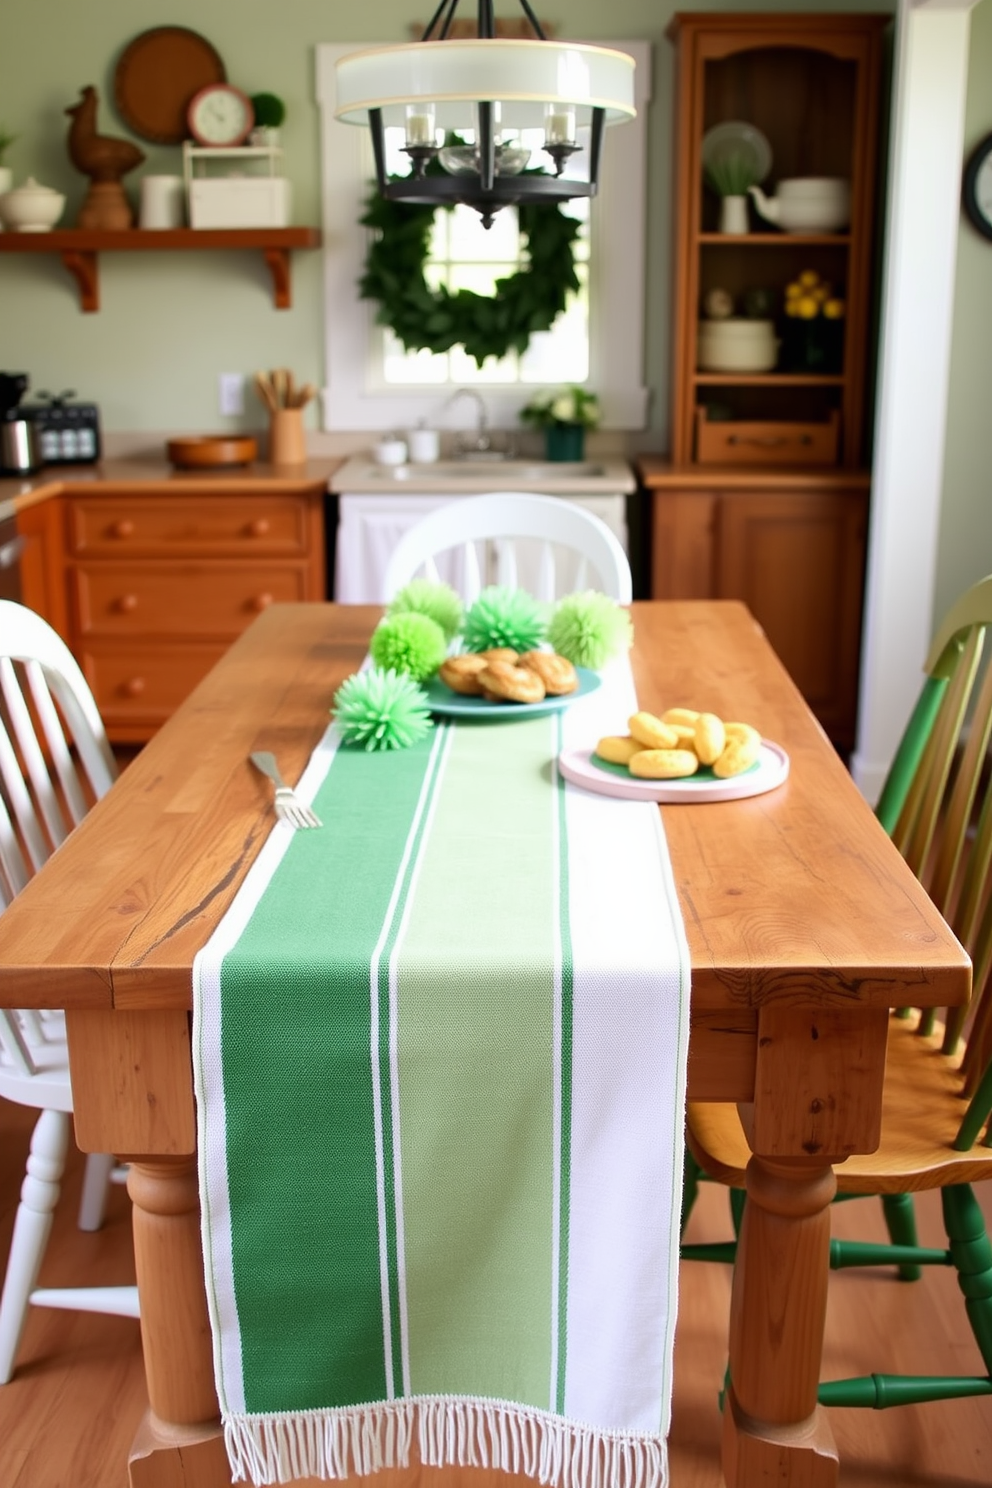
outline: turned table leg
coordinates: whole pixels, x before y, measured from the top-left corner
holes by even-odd
[[[836,1488],[839,1468],[831,1428],[817,1400],[829,1274],[830,1205],[837,1188],[832,1165],[855,1152],[870,1152],[878,1145],[888,1009],[855,1003],[829,1006],[781,1000],[760,1008],[753,1107],[739,1107],[753,1154],[747,1168],[747,1200],[735,1266],[730,1325],[730,1381],[723,1416],[723,1471],[730,1488],[775,1484],[777,1488]]]
[[[724,1407],[723,1470],[730,1488],[752,1488],[761,1482],[798,1488],[834,1488],[838,1474],[838,1458],[825,1413],[816,1405],[827,1291],[830,1228],[829,1207],[837,1186],[831,1167],[813,1161],[768,1160],[752,1156],[747,1171],[747,1202],[736,1260],[730,1322],[730,1383]]]
[[[141,1313],[142,1343],[150,1407],[133,1443],[129,1463],[130,1488],[229,1488],[231,1477],[224,1447],[214,1380],[201,1244],[188,1014],[184,1012],[76,1010],[67,1014],[77,1139],[84,1151],[110,1151],[128,1160],[134,1244]]]

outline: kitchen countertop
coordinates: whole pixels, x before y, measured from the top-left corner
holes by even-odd
[[[0,479],[0,520],[71,490],[75,493],[97,484],[105,491],[114,489],[131,490],[140,485],[148,494],[174,492],[185,484],[208,485],[214,490],[236,494],[247,489],[278,489],[320,486],[329,488],[334,474],[342,463],[341,458],[312,458],[298,466],[277,466],[258,461],[244,467],[198,470],[176,470],[165,458],[107,459],[94,464],[46,467],[30,476],[7,476]]]
[[[593,457],[577,464],[529,459],[478,461],[463,459],[391,467],[376,464],[367,454],[349,457],[335,472],[332,482],[333,491],[351,494],[410,494],[467,495],[511,490],[544,494],[579,495],[630,493],[636,489],[636,475],[626,460],[613,456],[600,459]]]

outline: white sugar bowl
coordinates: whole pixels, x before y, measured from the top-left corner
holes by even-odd
[[[43,232],[51,230],[62,214],[66,200],[64,195],[37,182],[32,176],[24,184],[0,196],[0,215],[6,228],[14,231],[31,232]]]

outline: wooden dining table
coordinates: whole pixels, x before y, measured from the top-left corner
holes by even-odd
[[[833,1165],[876,1146],[889,1011],[902,1006],[960,1004],[970,993],[969,959],[888,839],[748,610],[734,602],[635,602],[632,665],[641,709],[689,706],[753,723],[790,756],[787,782],[767,794],[724,803],[664,805],[661,811],[692,959],[689,1098],[738,1103],[753,1152],[729,1328],[731,1384],[723,1413],[722,1471],[732,1488],[764,1483],[819,1488],[838,1482],[838,1455],[817,1392],[826,1300]],[[78,1141],[83,1151],[113,1151],[128,1160],[149,1409],[132,1447],[131,1488],[218,1488],[231,1482],[218,1415],[201,1251],[190,1027],[193,958],[222,917],[273,825],[271,790],[247,762],[251,750],[270,749],[294,782],[325,729],[335,689],[363,660],[378,608],[275,604],[255,621],[4,914],[0,950],[0,1005],[66,1008]]]

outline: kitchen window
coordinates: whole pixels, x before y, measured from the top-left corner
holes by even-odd
[[[489,360],[481,367],[459,346],[444,354],[407,350],[388,327],[376,327],[370,349],[372,359],[371,382],[381,381],[382,389],[435,387],[541,385],[586,381],[589,375],[589,198],[575,198],[563,204],[563,210],[583,223],[573,256],[581,288],[549,330],[533,335],[524,354]],[[477,211],[461,204],[450,211],[437,210],[424,275],[433,289],[445,284],[453,292],[463,288],[484,295],[491,294],[496,280],[515,274],[525,257],[515,208],[498,212],[490,229],[486,230]],[[406,132],[396,127],[385,130],[387,172],[401,174],[407,165],[401,151]],[[535,163],[540,157],[544,130],[521,130],[520,143],[531,151]]]
[[[335,61],[361,44],[322,44],[317,47],[317,92],[321,110],[325,304],[325,387],[323,393],[323,428],[330,430],[374,430],[411,427],[421,420],[434,421],[442,402],[456,386],[474,386],[485,396],[493,425],[511,428],[534,386],[584,380],[600,394],[605,428],[636,429],[646,425],[647,393],[643,384],[645,189],[647,110],[650,99],[650,43],[599,41],[635,56],[637,119],[605,131],[598,197],[591,203],[579,197],[565,204],[565,211],[587,214],[587,226],[575,260],[585,287],[550,332],[533,337],[525,354],[480,368],[458,348],[440,358],[425,352],[408,354],[389,332],[375,325],[375,305],[357,297],[368,239],[359,222],[373,176],[368,131],[335,121]],[[515,213],[500,213],[488,235],[470,208],[442,213],[432,249],[433,273],[449,275],[449,282],[484,290],[493,279],[512,271],[517,259]],[[465,230],[458,218],[463,211],[473,220]],[[499,250],[500,260],[485,256]]]

